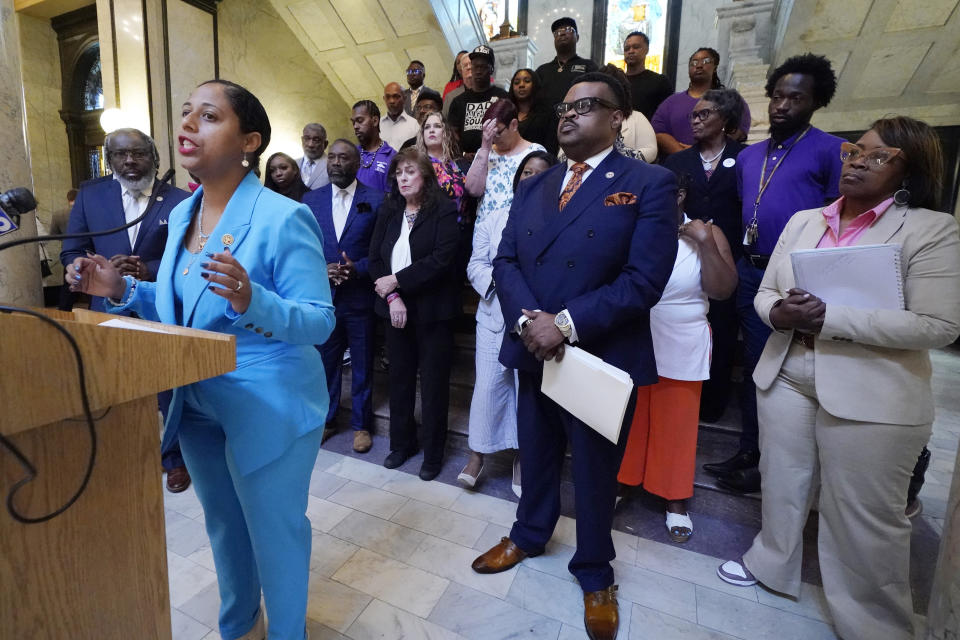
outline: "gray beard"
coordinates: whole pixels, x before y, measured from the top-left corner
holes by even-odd
[[[154,179],[154,175],[148,175],[138,181],[132,182],[117,174],[117,179],[123,189],[129,191],[143,192],[151,186],[152,186]]]

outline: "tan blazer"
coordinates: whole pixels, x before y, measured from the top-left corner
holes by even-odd
[[[930,383],[931,365],[927,349],[948,345],[960,335],[960,239],[957,222],[947,213],[893,205],[858,239],[858,244],[901,244],[906,310],[869,310],[828,303],[823,327],[815,340],[815,386],[820,405],[830,414],[843,419],[889,424],[918,425],[932,423],[934,408]],[[770,310],[795,284],[789,253],[794,250],[815,248],[827,227],[821,208],[797,212],[786,226],[773,253],[753,305],[762,320],[772,327],[769,318]],[[759,390],[767,390],[778,375],[792,339],[793,330],[773,331],[752,376]]]

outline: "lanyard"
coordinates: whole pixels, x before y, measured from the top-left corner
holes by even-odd
[[[757,214],[760,201],[771,181],[775,173],[795,145],[799,143],[812,127],[809,124],[800,135],[784,151],[780,158],[772,168],[769,176],[766,175],[766,169],[772,143],[772,138],[768,143],[761,170],[758,193],[755,200],[752,218],[747,230],[744,244],[751,245],[755,244],[758,236],[757,225]]]

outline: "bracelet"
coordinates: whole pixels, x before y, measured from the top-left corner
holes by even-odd
[[[130,276],[124,276],[123,279],[130,287],[128,292],[119,300],[109,297],[108,300],[111,305],[119,307],[129,304],[136,290],[138,281],[137,279]]]
[[[398,293],[396,292],[392,292],[386,296],[386,301],[389,305],[392,301],[400,297]]]

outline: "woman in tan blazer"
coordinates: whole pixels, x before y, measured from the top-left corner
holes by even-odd
[[[826,208],[797,212],[786,226],[771,259],[754,304],[759,315],[773,330],[754,373],[758,397],[763,501],[762,528],[744,557],[723,563],[717,573],[726,582],[746,586],[758,583],[795,597],[799,595],[804,525],[819,487],[819,561],[826,600],[841,638],[913,639],[913,611],[909,580],[910,524],[904,513],[906,492],[917,454],[929,439],[934,410],[928,349],[948,345],[960,335],[960,240],[956,221],[949,215],[931,210],[940,195],[942,155],[936,134],[928,125],[902,116],[877,120],[856,144],[842,145],[841,199]],[[793,250],[883,243],[901,244],[905,310],[864,309],[824,302],[809,292],[796,288],[790,258]]]

